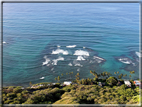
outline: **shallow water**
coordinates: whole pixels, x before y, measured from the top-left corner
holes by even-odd
[[[139,58],[137,52],[139,52],[139,4],[135,3],[69,3],[17,3],[4,3],[3,12],[3,78],[3,85],[19,85],[28,86],[30,81],[33,83],[44,82],[56,82],[54,77],[62,76],[60,81],[62,82],[66,80],[72,80],[75,78],[75,74],[79,72],[80,74],[80,78],[92,78],[94,77],[90,74],[90,70],[94,70],[99,73],[106,71],[111,72],[115,77],[114,72],[117,72],[129,75],[129,71],[135,71],[135,74],[132,74],[132,79],[138,79],[139,75]],[[66,75],[67,72],[73,72],[73,75]],[[129,76],[125,77],[125,78],[129,79]],[[61,76],[62,73],[65,75]],[[43,79],[39,78],[46,77]]]

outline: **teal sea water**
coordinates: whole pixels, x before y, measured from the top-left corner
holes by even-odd
[[[61,82],[75,79],[75,74],[79,72],[80,74],[80,78],[92,78],[94,77],[90,74],[90,70],[94,70],[99,73],[106,71],[112,73],[112,75],[118,77],[113,73],[119,71],[119,74],[123,73],[128,75],[123,79],[130,79],[129,75],[129,71],[135,71],[135,74],[132,74],[132,79],[139,79],[139,3],[4,3],[3,6],[3,86],[17,85],[28,86],[30,81],[33,83],[46,82],[56,82],[54,77],[61,76]],[[73,72],[73,75],[66,75],[67,72]],[[63,73],[63,76],[60,75]]]

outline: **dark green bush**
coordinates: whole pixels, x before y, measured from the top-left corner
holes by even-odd
[[[118,82],[118,80],[114,77],[109,77],[106,81],[108,84],[112,86],[112,85],[116,85]]]
[[[138,103],[139,99],[138,98],[139,92],[139,88],[137,87],[128,88],[125,84],[118,86],[116,85],[118,81],[115,77],[110,77],[106,79],[108,80],[102,79],[98,79],[98,81],[97,81],[93,79],[88,78],[88,79],[77,80],[77,83],[79,84],[74,84],[67,86],[63,87],[60,87],[60,83],[53,84],[47,85],[50,83],[39,83],[34,85],[37,86],[41,84],[44,85],[40,87],[40,86],[35,89],[31,89],[30,87],[25,89],[20,89],[23,87],[14,87],[12,86],[8,87],[4,87],[2,91],[2,103],[5,104],[54,104],[52,103],[59,104],[119,104],[126,104],[126,103],[130,104],[134,104]],[[103,87],[101,87],[95,84],[96,82],[100,82],[99,81],[104,82],[105,82],[109,85],[108,86],[106,85]],[[134,85],[132,80],[130,81],[133,87],[133,85]],[[119,80],[123,82],[125,81],[121,80]],[[76,81],[75,79],[74,83]]]
[[[12,92],[16,93],[20,93],[22,91],[22,87],[20,86],[18,86],[12,90],[14,91]]]

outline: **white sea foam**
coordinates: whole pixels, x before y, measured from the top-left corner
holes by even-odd
[[[78,71],[80,71],[79,67],[77,70]]]
[[[55,69],[53,68],[50,70],[53,71]]]
[[[95,61],[90,61],[90,63],[97,62],[97,63],[101,63],[101,62],[106,60],[97,56],[93,56],[93,59],[95,59]]]
[[[70,45],[65,47],[69,48],[73,48],[77,46],[75,45]]]
[[[51,65],[49,64],[45,65],[47,66]]]
[[[135,52],[138,57],[142,57],[141,56],[140,52]]]
[[[72,66],[72,63],[67,64],[70,66]]]
[[[57,54],[62,53],[64,55],[68,55],[69,54],[68,51],[65,51],[61,49],[58,49],[54,51],[53,49],[52,54]]]
[[[135,65],[137,64],[133,63],[132,62],[133,66],[137,66]]]
[[[57,65],[58,60],[57,62],[57,60],[53,60],[53,64],[52,62],[53,65]]]
[[[46,56],[42,57],[45,59],[48,57]]]
[[[96,61],[90,60],[89,63],[94,63]]]
[[[73,66],[79,66],[83,67],[84,66],[80,64],[78,63]]]
[[[85,49],[87,47],[82,47]]]
[[[93,56],[93,59],[105,60],[104,59],[96,56]]]
[[[51,64],[56,65],[57,65],[57,62],[61,60],[64,60],[64,58],[59,56],[58,59],[51,60],[54,62]]]
[[[59,45],[57,45],[57,47],[62,47]]]
[[[42,65],[45,65],[49,63],[50,61],[51,60],[46,57],[48,56],[44,56],[45,62],[44,61]]]
[[[3,40],[3,44],[6,44],[5,40],[4,42]]]
[[[97,60],[98,64],[99,63],[103,62],[101,60]]]
[[[39,79],[44,79],[46,77],[42,77]]]
[[[101,63],[103,61],[104,61],[106,60],[97,56],[93,56],[93,60],[90,60],[89,63],[96,63],[94,62]]]
[[[98,59],[94,59],[96,60],[90,60],[90,62],[88,63],[93,63],[98,62],[96,63],[101,63],[102,61]]]
[[[119,58],[121,59],[117,59],[121,62],[127,64],[131,64],[133,62],[127,58]]]
[[[137,57],[136,61],[139,62],[139,59]]]
[[[82,56],[78,56],[77,60],[85,60]]]
[[[80,50],[76,50],[74,54],[75,55],[82,55],[89,56],[89,53],[86,51]]]

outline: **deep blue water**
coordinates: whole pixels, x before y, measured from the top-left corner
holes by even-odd
[[[94,78],[90,73],[90,69],[99,73],[106,71],[112,73],[112,75],[118,77],[113,73],[119,71],[119,74],[123,73],[128,75],[123,79],[130,79],[129,75],[129,71],[135,71],[135,74],[132,74],[132,79],[139,79],[139,58],[135,52],[139,52],[139,3],[4,3],[3,8],[3,41],[7,43],[3,43],[3,85],[19,85],[28,86],[30,81],[33,83],[46,82],[56,82],[55,79],[58,75],[61,77],[61,82],[74,79],[76,73],[80,72],[80,78]],[[65,74],[68,72],[73,72],[72,76]],[[40,78],[42,77],[46,77],[42,80]],[[61,76],[63,72],[64,76]]]

